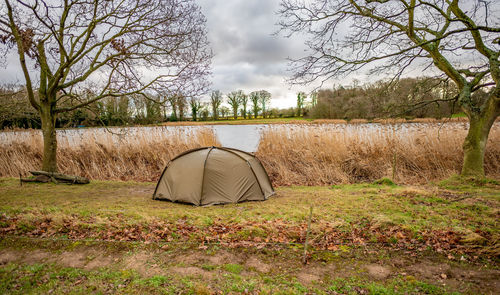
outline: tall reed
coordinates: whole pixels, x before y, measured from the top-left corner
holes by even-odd
[[[463,128],[446,128],[441,130],[439,124],[424,124],[417,130],[404,131],[392,128],[382,128],[369,131],[361,129],[354,129],[347,132],[321,128],[296,128],[292,129],[276,128],[264,131],[257,154],[276,185],[320,185],[371,181],[384,177],[392,178],[393,173],[398,183],[422,183],[443,179],[460,172],[463,157],[462,144],[467,131]],[[485,170],[487,175],[494,178],[500,178],[500,129],[497,124],[490,135],[485,158]]]
[[[104,132],[97,134],[86,132],[82,133],[80,138],[74,141],[63,138],[59,140],[58,159],[58,169],[63,173],[88,177],[92,179],[130,180],[141,181],[156,181],[169,160],[178,154],[189,149],[204,146],[219,145],[212,130],[202,129],[189,131],[181,130],[170,130],[166,132],[160,129],[154,129],[150,132],[137,132],[120,136]],[[0,176],[13,176],[26,175],[29,170],[38,170],[41,165],[43,143],[40,132],[35,131],[23,132],[23,138],[8,144],[0,144]]]
[[[429,123],[420,123],[419,128],[409,128],[404,124],[383,124],[375,128],[370,124],[354,124],[273,125],[264,129],[257,153],[275,185],[321,185],[370,181],[384,177],[395,177],[396,182],[410,184],[443,179],[460,171],[463,156],[462,145],[466,132],[466,123],[445,124]],[[219,145],[212,129],[206,128],[179,127],[140,129],[145,127],[140,127],[122,136],[114,135],[97,129],[79,133],[68,136],[60,136],[58,159],[59,170],[63,173],[84,176],[94,179],[156,181],[169,160],[179,153],[189,149],[204,146]],[[38,170],[41,165],[43,141],[38,129],[2,137],[11,139],[0,142],[0,177],[27,175],[29,170]],[[500,124],[496,123],[491,132],[486,152],[485,167],[488,177],[500,179]]]

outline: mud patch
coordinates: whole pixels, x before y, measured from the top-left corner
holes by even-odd
[[[111,255],[107,255],[99,254],[85,265],[85,269],[90,270],[94,270],[100,268],[107,267],[111,265],[115,262],[119,260],[119,258],[115,256]]]
[[[40,263],[50,259],[57,256],[49,252],[40,250],[34,250],[34,251],[23,257],[22,262],[29,264],[31,264]]]
[[[158,265],[154,263],[153,258],[153,254],[143,251],[135,253],[130,256],[126,257],[123,262],[125,268],[130,269],[136,270],[140,275],[147,277],[164,274],[162,270]]]
[[[268,264],[262,262],[262,261],[255,257],[251,257],[246,261],[245,265],[250,268],[253,268],[259,272],[267,273],[268,272],[271,270],[271,266]]]
[[[175,258],[176,263],[182,263],[188,265],[190,265],[202,263],[210,260],[210,256],[205,255],[204,253],[192,252],[192,253],[185,255],[180,255]]]
[[[460,282],[467,281],[475,284],[479,286],[484,290],[500,290],[500,270],[497,269],[493,270],[484,269],[480,271],[476,270],[471,270],[455,268],[452,268],[447,271],[447,278],[455,281],[453,285],[454,285],[458,288]],[[449,283],[449,281],[446,282]]]
[[[53,261],[63,266],[68,267],[79,268],[83,268],[85,265],[87,261],[86,256],[87,258],[86,252],[81,252],[74,251],[70,252],[64,252],[56,258],[52,259],[55,260]]]
[[[22,257],[22,253],[18,251],[5,250],[0,252],[0,265],[7,264],[18,260]]]
[[[196,277],[200,276],[205,279],[211,279],[213,278],[213,274],[200,268],[191,266],[192,267],[174,267],[170,269],[173,272],[182,276],[189,276]]]
[[[302,273],[298,273],[296,277],[299,282],[306,285],[309,285],[315,282],[321,282],[321,278],[319,275],[311,273],[301,272]]]
[[[450,275],[450,265],[442,263],[438,264],[431,263],[427,262],[422,262],[413,265],[408,268],[409,274],[418,274],[419,276],[429,280],[435,280],[440,278],[442,274]]]
[[[239,257],[229,252],[225,251],[220,251],[220,252],[216,254],[213,256],[208,256],[207,259],[210,263],[218,265],[229,263],[241,263],[242,259]]]
[[[365,266],[369,276],[378,280],[383,280],[387,278],[391,275],[391,270],[387,267],[380,265],[375,264],[371,264]]]
[[[128,190],[129,193],[137,193],[150,195],[151,193],[151,196],[154,192],[155,187],[153,186],[147,187],[135,187]]]

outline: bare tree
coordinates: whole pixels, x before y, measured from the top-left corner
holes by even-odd
[[[242,108],[241,111],[242,116],[245,120],[247,117],[247,108],[249,96],[242,92],[241,93],[240,100]]]
[[[184,95],[180,95],[178,96],[177,97],[178,116],[178,120],[180,121],[184,121],[186,113],[188,109],[188,104],[187,99]]]
[[[200,106],[199,114],[200,114],[202,122],[203,121],[208,121],[209,115],[209,105],[206,103],[201,103]]]
[[[218,120],[219,110],[221,104],[223,100],[223,96],[221,92],[222,91],[216,90],[212,92],[210,96],[210,103],[212,110],[213,118],[214,120]]]
[[[197,121],[198,114],[201,109],[202,106],[200,101],[199,98],[196,98],[192,97],[189,102],[190,104],[191,109],[192,121]]]
[[[310,93],[311,102],[310,100],[311,109],[312,108],[314,108],[317,104],[318,99],[318,95],[317,91],[314,91]]]
[[[307,97],[307,95],[303,92],[302,91],[297,93],[297,116],[301,117],[303,109],[305,100]]]
[[[207,84],[205,78],[209,72],[210,52],[206,35],[205,20],[198,5],[192,0],[155,0],[99,1],[35,0],[29,1],[5,0],[0,5],[0,37],[2,54],[12,51],[17,53],[19,62],[24,75],[29,102],[40,114],[44,141],[44,148],[42,169],[51,172],[57,171],[57,158],[56,121],[59,114],[84,107],[106,97],[117,97],[133,94],[147,95],[153,89],[174,93],[180,89],[185,96],[205,91]]]
[[[169,103],[172,110],[171,118],[174,120],[178,120],[178,104],[179,96],[177,95],[170,95],[166,97],[166,99]]]
[[[266,118],[266,108],[270,102],[271,96],[271,95],[268,91],[264,90],[260,90],[262,91],[259,91],[259,101],[261,106],[263,119],[264,118]]]
[[[41,126],[40,125],[37,119],[37,114],[25,99],[26,95],[26,91],[23,88],[16,85],[6,85],[0,88],[0,129],[7,127],[21,127],[28,128]]]
[[[498,15],[500,2],[483,0],[465,1],[459,4],[459,0],[364,0],[360,1],[348,0],[313,0],[306,3],[293,0],[282,0],[279,13],[282,17],[280,23],[281,32],[288,36],[298,33],[307,33],[310,37],[306,42],[309,48],[308,56],[291,61],[292,83],[305,84],[319,80],[323,82],[332,78],[342,76],[368,68],[371,74],[390,73],[397,79],[410,65],[428,71],[433,65],[456,84],[459,90],[459,95],[445,100],[455,101],[467,115],[470,121],[469,131],[464,143],[464,159],[461,175],[484,178],[484,154],[489,132],[493,123],[500,113],[500,49],[500,19]],[[490,93],[487,98],[480,100],[472,100],[471,93],[487,86]],[[424,105],[444,100],[438,99],[422,103]]]
[[[254,91],[249,94],[250,98],[250,100],[252,103],[252,109],[254,116],[255,120],[258,116],[258,113],[260,109],[259,104],[259,93],[258,91]]]
[[[228,94],[227,95],[228,99],[228,103],[231,107],[233,112],[233,116],[235,120],[238,118],[238,110],[241,103],[242,90],[237,90],[239,91],[233,91]]]
[[[227,106],[222,106],[220,109],[221,114],[223,119],[226,118],[227,115],[229,114],[230,110]]]

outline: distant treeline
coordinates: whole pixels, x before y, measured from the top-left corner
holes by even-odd
[[[61,113],[57,118],[56,127],[103,126],[114,126],[154,124],[171,121],[196,121],[267,118],[288,117],[295,116],[294,110],[279,110],[275,108],[269,108],[271,98],[271,94],[265,90],[255,91],[247,94],[240,90],[224,94],[217,90],[211,93],[208,101],[202,101],[198,98],[187,98],[181,95],[162,96],[153,96],[147,97],[140,95],[104,98],[85,107],[69,112]],[[22,87],[2,87],[0,91],[0,129],[9,128],[40,128],[40,121],[38,113],[30,104]],[[59,106],[71,106],[75,101],[64,101]]]
[[[396,81],[379,81],[374,83],[362,84],[356,82],[350,86],[339,86],[321,90],[307,95],[303,92],[297,93],[297,106],[286,109],[269,108],[271,97],[270,93],[264,90],[256,91],[246,94],[240,90],[224,94],[219,91],[213,91],[207,101],[202,101],[198,98],[187,98],[180,95],[147,98],[139,95],[103,99],[84,108],[61,114],[57,119],[57,127],[98,126],[112,126],[154,124],[163,122],[192,120],[197,121],[239,119],[305,117],[316,119],[369,119],[389,117],[420,118],[425,117],[440,118],[450,116],[461,111],[454,104],[451,99],[457,95],[457,87],[453,84],[438,78],[407,78]],[[38,114],[28,101],[22,87],[1,87],[0,92],[0,128],[40,128],[40,120]],[[488,93],[478,90],[472,97],[476,100],[484,99]],[[71,100],[65,103],[71,105]]]
[[[316,102],[311,105],[306,115],[311,118],[344,119],[348,120],[356,118],[370,119],[387,117],[420,118],[426,117],[433,118],[443,118],[462,111],[454,105],[452,100],[457,94],[457,89],[454,83],[435,78],[407,78],[396,81],[381,81],[361,85],[355,82],[353,86],[345,87],[341,86],[319,90],[316,94]],[[485,99],[486,93],[482,91],[478,91],[473,95],[473,99]]]
[[[116,126],[132,124],[151,124],[165,121],[167,117],[166,109],[160,104],[140,96],[132,97],[107,98],[89,105],[87,107],[74,110],[70,112],[60,114],[57,118],[57,127],[76,127],[81,125],[88,126]],[[23,89],[21,88],[5,87],[0,89],[0,129],[7,128],[41,128],[39,114],[30,104]],[[68,100],[67,105],[72,105]]]

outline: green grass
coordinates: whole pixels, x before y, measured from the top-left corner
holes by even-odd
[[[232,273],[236,274],[240,274],[242,272],[243,268],[244,267],[238,264],[226,264],[225,266],[224,264],[224,269],[229,272]]]
[[[375,180],[373,183],[373,184],[382,185],[392,186],[396,186],[396,185],[393,180],[392,180],[388,178],[380,178],[382,179]]]
[[[451,118],[458,118],[467,117],[467,115],[465,113],[461,112],[462,113],[453,114],[452,113]]]
[[[396,294],[460,294],[453,292],[449,292],[435,285],[418,281],[411,277],[407,278],[403,278],[399,277],[389,281],[385,284],[364,281],[354,277],[345,279],[344,278],[333,280],[328,287],[328,291],[332,291],[341,294],[360,294],[359,290],[364,290],[369,294],[385,294],[389,295]]]
[[[390,183],[338,185],[331,187],[278,187],[276,195],[264,202],[250,202],[220,206],[200,207],[150,200],[155,183],[95,181],[88,185],[25,184],[21,187],[17,179],[0,179],[0,228],[3,236],[0,240],[0,258],[11,250],[18,254],[8,263],[0,266],[0,293],[11,294],[44,293],[63,294],[113,293],[124,294],[138,293],[169,294],[209,294],[219,291],[223,293],[296,294],[316,293],[321,294],[447,294],[458,290],[471,294],[483,291],[483,282],[465,277],[453,287],[445,287],[436,280],[441,273],[420,277],[406,269],[415,262],[414,254],[430,263],[448,264],[453,268],[472,268],[474,272],[485,271],[467,263],[472,260],[480,262],[482,267],[497,269],[497,259],[489,260],[490,252],[498,248],[499,235],[498,214],[500,206],[500,187],[493,181],[466,184],[452,180],[424,186],[395,186]],[[100,260],[100,253],[108,253],[114,259],[97,270],[84,269],[83,264],[72,268],[63,263],[67,253],[81,254],[87,261]],[[385,279],[375,279],[367,275],[363,265],[374,263],[388,265],[399,259],[409,261],[402,267],[392,267],[393,273]],[[310,265],[302,266],[303,238],[311,204],[313,208],[311,232]],[[142,252],[149,253],[143,266],[129,266],[127,259]],[[31,252],[41,254],[48,253],[45,260],[29,262]],[[319,270],[324,274],[308,280],[300,276],[304,272],[316,274]],[[252,256],[266,266],[245,264]],[[186,262],[178,257],[188,257],[194,253],[198,256]],[[472,252],[453,252],[458,247]],[[363,239],[362,245],[351,239]],[[335,241],[328,244],[320,244],[329,239]],[[236,254],[226,252],[237,247]],[[455,243],[450,251],[445,245]],[[208,243],[206,237],[218,239]],[[424,248],[408,250],[407,246]]]
[[[307,286],[293,279],[275,277],[261,276],[255,274],[244,277],[233,274],[223,275],[220,280],[207,281],[200,278],[179,278],[174,275],[165,276],[159,275],[144,277],[135,272],[120,271],[109,269],[103,269],[96,271],[88,271],[74,268],[62,267],[52,264],[18,265],[20,264],[11,263],[0,268],[0,293],[7,294],[114,294],[213,294],[216,289],[224,294],[236,293],[281,294],[331,294],[335,292],[343,294],[451,294],[445,288],[413,279],[397,278],[382,282],[367,281],[357,276],[329,280],[321,284]]]
[[[313,228],[318,230],[326,224],[333,226],[337,229],[347,231],[370,224],[382,227],[397,226],[415,233],[432,230],[449,230],[460,232],[467,230],[487,231],[498,237],[498,226],[497,213],[500,206],[499,186],[494,184],[460,187],[447,186],[443,188],[438,186],[414,187],[371,184],[340,185],[332,187],[282,187],[276,189],[277,195],[264,202],[250,202],[205,208],[151,200],[151,194],[154,188],[154,183],[115,182],[111,181],[94,181],[88,185],[77,186],[48,184],[25,184],[21,187],[16,179],[0,179],[0,212],[17,218],[17,223],[21,230],[27,232],[44,219],[50,219],[52,227],[62,226],[65,220],[71,219],[75,223],[93,230],[106,230],[110,225],[123,227],[156,222],[177,223],[181,220],[186,223],[201,229],[215,226],[221,223],[230,225],[245,224],[237,231],[232,232],[232,237],[243,239],[254,237],[265,238],[272,229],[272,225],[278,222],[290,227],[302,225],[308,217],[309,206],[313,206]],[[0,220],[6,226],[6,220]]]

